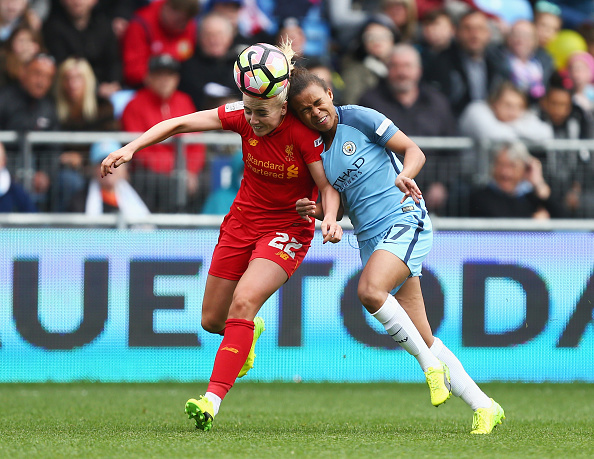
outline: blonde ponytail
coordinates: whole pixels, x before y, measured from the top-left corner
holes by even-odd
[[[289,75],[294,68],[294,64],[293,59],[296,54],[292,47],[292,41],[287,37],[283,37],[278,47],[285,56],[289,65]]]

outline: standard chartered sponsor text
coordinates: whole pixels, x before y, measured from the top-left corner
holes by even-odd
[[[272,162],[268,160],[265,161],[256,159],[248,152],[247,159],[247,166],[254,172],[266,176],[270,176],[274,178],[284,178],[285,164],[277,164]]]

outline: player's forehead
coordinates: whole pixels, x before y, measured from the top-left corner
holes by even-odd
[[[298,106],[305,106],[317,104],[326,100],[327,96],[327,92],[319,85],[312,82],[312,83],[305,87],[299,94],[295,96],[295,100]]]
[[[253,97],[245,96],[243,98],[244,103],[244,107],[252,111],[265,111],[267,112],[274,111],[276,105],[275,105],[273,100],[259,99]]]

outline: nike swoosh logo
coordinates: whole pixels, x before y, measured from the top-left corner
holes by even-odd
[[[253,74],[253,66],[251,58],[252,55],[257,54],[255,51],[250,51],[247,56],[248,61],[250,68]]]

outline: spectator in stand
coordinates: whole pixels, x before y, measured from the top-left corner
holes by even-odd
[[[455,28],[450,15],[445,9],[437,9],[428,12],[421,20],[421,40],[418,46],[421,56],[423,68],[427,67],[428,63],[436,56],[450,47],[454,38]]]
[[[460,117],[459,124],[461,134],[473,138],[478,141],[482,140],[501,141],[514,141],[518,140],[531,141],[540,141],[553,138],[553,129],[528,109],[528,103],[526,95],[512,83],[504,80],[491,95],[488,101],[475,101],[469,104]]]
[[[403,131],[412,136],[443,136],[456,135],[457,127],[446,97],[438,91],[425,83],[420,83],[423,70],[421,63],[421,57],[415,47],[406,43],[399,43],[393,47],[388,60],[388,73],[387,78],[380,80],[377,85],[363,94],[359,101],[359,105],[372,108],[385,115],[397,125]]]
[[[178,61],[183,62],[192,56],[196,50],[197,30],[195,18],[199,12],[199,3],[195,0],[155,0],[145,7],[138,10],[131,20],[125,33],[122,43],[122,54],[125,82],[129,85],[136,88],[141,86],[147,73],[149,60],[153,56],[164,54],[168,54]]]
[[[171,55],[152,56],[149,65],[149,72],[146,78],[146,87],[139,90],[126,107],[121,120],[123,129],[130,132],[142,132],[163,120],[195,112],[195,107],[190,96],[178,90],[180,64]],[[174,173],[176,162],[175,145],[159,143],[143,149],[136,154],[135,168],[132,174],[132,182],[152,212],[172,212],[182,210],[178,208],[175,193],[178,178]],[[199,192],[199,174],[205,164],[205,149],[203,145],[187,145],[185,150],[187,171],[186,180],[188,200],[194,205],[198,205],[203,197]]]
[[[210,98],[218,93],[222,97],[236,96],[237,100],[241,99],[241,94],[238,90],[234,80],[232,69],[237,55],[232,48],[233,40],[233,26],[225,16],[217,13],[210,13],[201,18],[198,39],[199,46],[193,56],[181,65],[181,74],[180,90],[190,95],[197,109],[202,110],[206,108],[207,103],[211,105]]]
[[[117,141],[105,140],[91,144],[89,158],[91,173],[87,183],[72,199],[68,207],[68,212],[75,212],[84,213],[89,216],[95,216],[110,213],[120,213],[129,217],[140,217],[150,214],[149,210],[141,198],[128,181],[128,167],[125,163],[114,169],[112,174],[101,178],[101,162],[113,151],[117,150],[122,147]]]
[[[71,57],[61,63],[58,69],[55,88],[55,98],[58,116],[62,131],[110,131],[120,129],[114,118],[113,107],[110,101],[97,94],[97,82],[92,67],[85,58]]]
[[[582,195],[594,193],[594,182],[591,175],[593,158],[590,151],[584,149],[579,151],[573,150],[562,150],[548,151],[544,167],[546,176],[553,190],[553,194],[559,201],[564,203],[568,215],[573,217],[582,216],[587,212],[590,216],[594,216],[592,202],[586,205]],[[555,139],[591,139],[594,135],[594,126],[591,114],[585,111],[578,105],[572,101],[572,90],[564,86],[569,81],[555,74],[545,96],[541,99],[540,104],[539,116],[553,131]],[[586,202],[592,201],[590,197]]]
[[[345,91],[344,100],[345,104],[355,104],[365,91],[377,85],[379,79],[387,77],[387,61],[394,45],[400,38],[397,30],[390,19],[383,15],[375,15],[368,20],[361,29],[357,39],[353,44],[354,49],[343,58],[341,69],[341,73],[348,91]]]
[[[551,190],[544,179],[542,172],[542,166],[539,160],[531,155],[524,144],[517,142],[497,147],[493,154],[492,161],[491,180],[488,185],[474,190],[470,197],[470,216],[475,217],[510,218],[528,218],[545,219],[562,216],[561,209],[552,197]]]
[[[54,81],[56,70],[55,60],[47,54],[37,54],[25,65],[19,82],[0,88],[0,130],[33,131],[54,131],[60,128],[54,103],[49,93]],[[52,168],[52,163],[56,162],[61,148],[56,145],[38,145],[34,151],[37,160],[34,166],[37,169],[33,178],[33,189],[37,206],[41,210],[45,211],[49,209],[48,192],[50,182],[49,173]],[[22,157],[17,157],[17,162],[20,168],[24,166]]]
[[[59,64],[70,57],[75,56],[85,58],[91,65],[98,81],[98,94],[107,99],[121,88],[122,71],[119,48],[119,44],[107,17],[93,10],[99,0],[60,0],[63,8],[52,12],[43,27],[43,34],[45,43],[49,51],[56,59]]]
[[[41,20],[37,14],[29,6],[27,0],[0,0],[0,43],[4,43],[18,26],[24,24],[35,30],[39,30],[41,26]]]
[[[545,50],[538,47],[538,43],[535,26],[532,22],[525,20],[519,20],[512,25],[506,40],[506,45],[497,49],[501,53],[503,77],[511,81],[520,89],[526,93],[531,103],[536,101],[544,95],[546,90],[545,85],[554,71],[554,66],[552,58]]]
[[[491,35],[488,18],[484,13],[476,10],[470,10],[461,16],[457,24],[455,40],[450,47],[430,60],[424,74],[425,80],[433,85],[449,98],[451,107],[456,115],[460,114],[470,102],[487,100],[489,94],[501,79],[499,70],[500,64],[494,56],[486,52],[491,39]]]
[[[29,195],[21,185],[13,181],[11,175],[7,167],[7,160],[4,145],[0,142],[0,213],[27,212],[36,212],[37,209]]]
[[[376,110],[384,114],[409,136],[447,136],[456,135],[457,130],[456,121],[451,112],[447,98],[438,91],[425,83],[421,83],[422,70],[420,56],[417,50],[410,44],[399,43],[394,46],[388,61],[388,73],[387,78],[380,80],[377,86],[364,93],[359,100],[359,104]]]
[[[556,73],[551,80],[551,85],[546,94],[540,101],[540,106],[539,117],[551,127],[555,138],[566,139],[588,139],[594,137],[592,118],[589,113],[572,100],[573,91],[570,89],[571,83]],[[557,166],[554,170],[558,170]]]
[[[212,12],[220,14],[226,17],[233,24],[234,38],[232,47],[236,55],[238,54],[249,45],[260,42],[271,43],[273,38],[269,32],[272,28],[272,23],[268,15],[264,14],[256,1],[244,0],[207,0],[204,6],[204,12],[208,14]]]
[[[459,118],[459,130],[462,135],[471,137],[477,142],[489,142],[493,143],[502,142],[527,141],[538,142],[553,138],[552,129],[533,112],[528,109],[528,100],[526,95],[509,81],[504,81],[491,94],[488,101],[477,101],[470,103]],[[464,177],[472,179],[477,171],[485,173],[481,168],[481,157],[476,155],[476,151],[468,150],[462,153],[461,171]]]
[[[536,29],[538,40],[538,46],[542,49],[546,49],[547,45],[555,38],[561,29],[562,24],[562,20],[560,16],[561,12],[560,8],[556,5],[550,2],[543,0],[539,0],[534,7],[534,22]]]
[[[244,4],[244,0],[208,0],[204,7],[204,11],[206,14],[211,13],[216,13],[227,18],[233,27],[233,41],[232,48],[235,54],[239,54],[244,49],[251,44],[256,42],[242,33],[239,29],[240,12]]]
[[[54,103],[48,94],[53,84],[56,71],[55,59],[46,54],[36,54],[24,66],[19,82],[5,87],[0,88],[0,130],[34,131],[49,130],[57,130],[59,125]]]
[[[594,58],[590,53],[578,51],[572,54],[568,61],[568,73],[573,85],[573,100],[578,105],[587,113],[594,117]]]
[[[396,44],[393,49],[388,65],[388,78],[380,80],[377,86],[364,94],[359,101],[359,105],[370,107],[382,113],[409,136],[457,136],[456,121],[451,111],[447,98],[434,88],[420,82],[422,74],[421,59],[417,50],[411,44]],[[429,211],[444,214],[450,186],[443,178],[449,175],[445,172],[458,165],[457,154],[452,155],[439,151],[423,149],[428,158],[423,171],[416,179],[420,186]]]
[[[400,34],[401,41],[412,43],[416,43],[419,38],[417,11],[416,0],[381,0],[380,12],[390,18],[396,27]]]
[[[58,117],[62,131],[101,131],[116,130],[120,127],[114,118],[113,107],[109,100],[97,95],[97,84],[92,68],[86,59],[82,58],[71,57],[62,62],[58,68],[54,89]],[[83,187],[85,182],[84,166],[88,151],[88,145],[84,144],[79,145],[70,144],[67,150],[60,154],[60,166],[57,183],[59,185],[60,207],[56,211],[63,211],[70,201],[73,195]]]
[[[21,24],[15,28],[10,36],[3,46],[0,52],[0,87],[10,83],[16,82],[20,79],[24,65],[32,59],[32,57],[44,50],[41,35],[38,31],[25,24]]]
[[[95,12],[105,15],[111,22],[112,29],[117,38],[121,39],[127,27],[129,22],[135,11],[147,5],[151,0],[99,0],[97,4],[94,8]],[[51,6],[51,11],[56,12],[62,8],[63,11],[62,0],[50,0]],[[40,0],[43,1],[49,1],[47,0]]]

